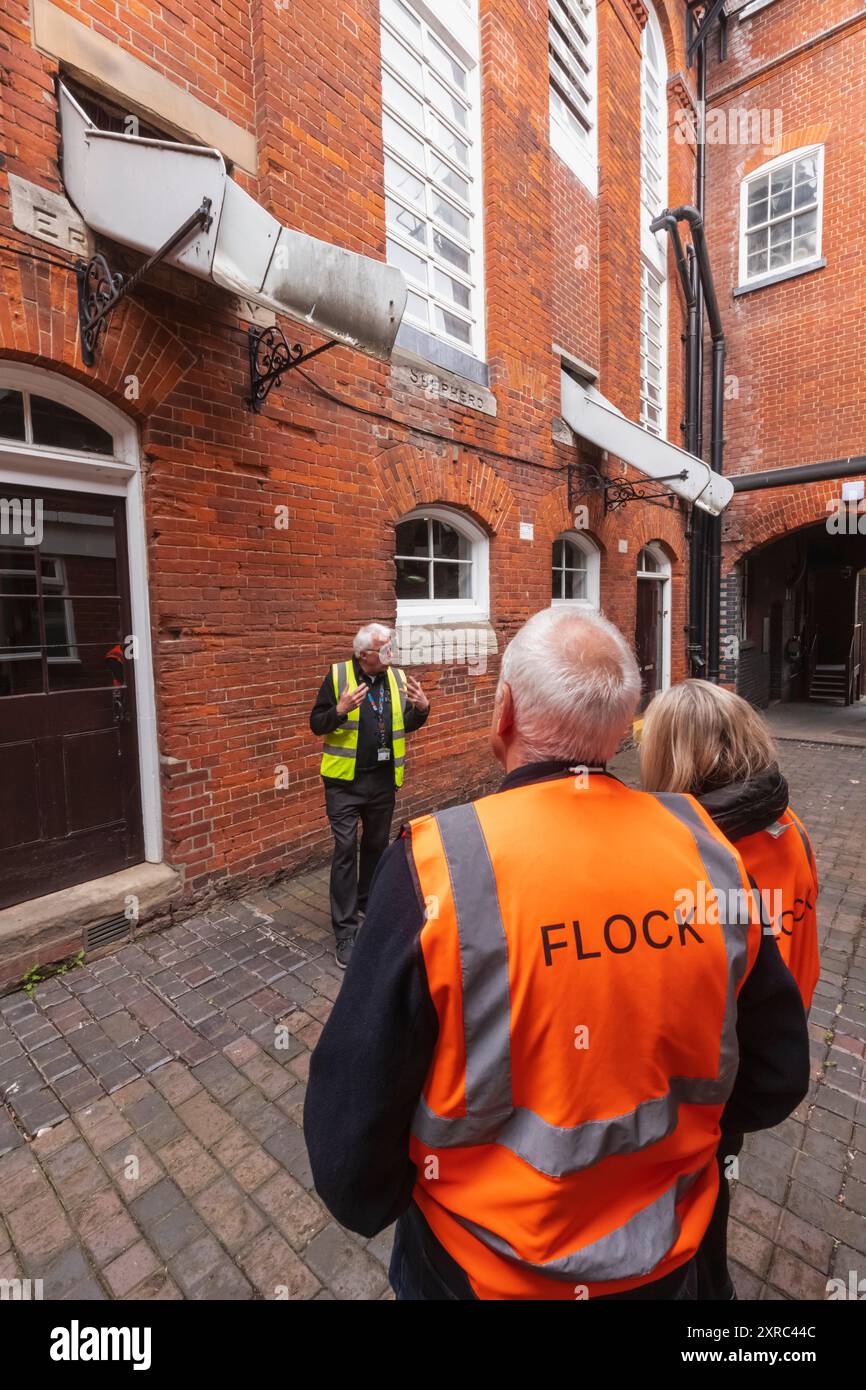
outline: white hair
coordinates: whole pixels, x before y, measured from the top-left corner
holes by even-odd
[[[356,657],[371,649],[374,640],[378,639],[389,640],[392,635],[392,630],[387,626],[377,622],[373,622],[360,627],[353,641],[353,653]]]
[[[528,761],[566,760],[586,766],[600,765],[613,756],[634,714],[642,684],[634,655],[620,631],[600,613],[586,609],[575,611],[551,607],[532,616],[509,643],[502,658],[499,687],[506,682],[511,690],[518,736]]]

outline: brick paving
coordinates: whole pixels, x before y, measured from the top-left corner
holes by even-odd
[[[390,1230],[367,1242],[335,1224],[314,1193],[300,1124],[309,1057],[339,988],[327,908],[327,869],[321,868],[201,914],[37,987],[32,998],[18,992],[0,1002],[0,1278],[42,1279],[45,1299],[386,1299]],[[796,807],[812,833],[821,880],[822,975],[810,1017],[814,1070],[809,1096],[785,1125],[746,1140],[732,1202],[731,1245],[734,1278],[741,1298],[823,1299],[828,1278],[866,1273],[866,941],[863,934],[866,869],[862,846],[866,791],[866,749],[785,742],[781,755]],[[627,754],[616,768],[627,780],[634,776],[634,754]]]

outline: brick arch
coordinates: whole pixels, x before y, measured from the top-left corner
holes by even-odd
[[[0,266],[0,352],[5,358],[55,370],[91,389],[140,422],[153,413],[175,388],[197,359],[182,341],[132,297],[126,299],[113,316],[102,342],[95,367],[87,369],[82,362],[78,326],[77,284],[74,272],[19,256],[13,263]],[[127,378],[131,375],[138,377],[138,398],[127,399]]]
[[[569,509],[567,484],[563,484],[552,489],[545,495],[536,512],[534,520],[536,541],[547,541],[551,543],[563,532],[575,529],[573,511]],[[577,497],[577,505],[586,505],[589,513],[589,525],[585,530],[604,556],[607,548],[599,536],[603,521],[603,512],[600,498],[590,495]]]
[[[818,523],[825,523],[830,510],[841,497],[841,481],[830,480],[758,493],[754,497],[745,494],[733,502],[723,522],[723,572],[729,572],[743,555],[793,532]]]
[[[661,543],[671,562],[674,575],[683,563],[685,556],[685,546],[679,509],[674,509],[664,506],[642,506],[637,503],[627,503],[624,511],[632,513],[627,530],[623,525],[621,512],[612,512],[606,517],[601,533],[602,543],[609,549],[615,550],[617,540],[626,533],[630,542],[629,554],[636,561],[640,549],[649,542],[656,541]]]
[[[653,0],[653,6],[661,29],[668,69],[668,79],[669,87],[678,79],[684,93],[689,95],[689,105],[694,106],[682,75],[688,71],[685,50],[685,26],[682,19],[682,7],[676,3],[672,5],[671,0]]]
[[[368,467],[389,516],[394,521],[420,505],[445,504],[470,513],[491,536],[498,533],[515,503],[515,499],[510,487],[477,453],[452,445],[431,441],[429,448],[403,443],[370,460]]]
[[[790,151],[805,147],[825,144],[831,129],[830,124],[828,122],[801,127],[795,130],[786,131],[780,138],[763,147],[746,160],[740,167],[740,177],[745,177],[758,169],[764,164]]]

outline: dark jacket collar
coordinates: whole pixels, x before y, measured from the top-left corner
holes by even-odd
[[[514,769],[505,776],[498,790],[502,791],[515,787],[569,775],[574,764],[572,760],[553,760],[526,764]],[[610,776],[605,767],[597,766],[585,770]]]
[[[752,778],[702,793],[697,798],[725,835],[733,841],[755,833],[776,822],[788,806],[788,783],[775,764],[769,770]]]

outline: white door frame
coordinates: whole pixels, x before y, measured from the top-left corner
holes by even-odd
[[[661,586],[660,599],[660,613],[662,625],[662,664],[659,692],[665,691],[670,687],[671,675],[671,564],[661,545],[654,541],[645,543],[639,550],[648,550],[659,564],[659,569],[655,571],[637,570],[637,578],[656,582]]]
[[[112,458],[0,440],[0,490],[3,484],[122,497],[126,504],[128,565],[133,633],[137,636],[136,700],[139,771],[145,861],[162,863],[163,848],[157,723],[151,639],[143,491],[136,426],[127,416],[86,387],[45,369],[0,359],[0,388],[31,392],[54,400],[80,413],[114,436],[114,454]]]

